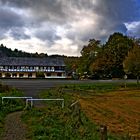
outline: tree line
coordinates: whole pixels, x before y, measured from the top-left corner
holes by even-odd
[[[78,77],[86,77],[86,78],[90,77],[94,79],[98,79],[115,78],[123,78],[126,74],[131,78],[137,77],[137,80],[139,80],[140,70],[140,41],[139,39],[135,39],[122,34],[123,33],[115,33],[111,35],[110,36],[105,44],[101,44],[100,40],[90,39],[88,44],[84,46],[83,47],[81,51],[81,58],[80,56],[79,61],[76,65],[74,70],[77,75],[78,73]]]
[[[40,54],[36,52],[37,53],[28,53],[17,49],[11,50],[13,49],[8,48],[2,44],[0,46],[0,57],[37,57],[35,58],[43,57],[47,57],[48,56],[47,53],[40,53]]]

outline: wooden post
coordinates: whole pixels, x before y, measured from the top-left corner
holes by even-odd
[[[107,126],[103,125],[101,125],[100,128],[100,135],[101,139],[99,140],[107,140]]]
[[[125,83],[125,87],[126,89],[126,85],[127,75],[124,76]]]

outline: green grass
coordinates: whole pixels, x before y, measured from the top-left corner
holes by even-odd
[[[122,83],[93,83],[91,84],[76,84],[66,85],[48,90],[47,91],[43,91],[40,95],[41,98],[63,98],[65,101],[65,106],[62,110],[61,103],[61,101],[47,101],[43,102],[44,106],[44,107],[40,108],[36,108],[25,110],[24,109],[24,114],[22,115],[22,119],[24,123],[28,124],[28,133],[27,138],[34,140],[98,140],[100,139],[99,132],[99,126],[96,125],[89,120],[84,113],[81,108],[80,104],[74,105],[76,106],[71,107],[71,104],[79,99],[79,96],[83,97],[87,95],[102,94],[106,94],[110,91],[120,90],[120,89],[124,88],[124,84]],[[0,134],[2,131],[5,117],[8,113],[20,110],[22,110],[25,104],[24,104],[23,100],[17,99],[12,100],[8,100],[6,99],[4,103],[4,105],[0,104],[0,110],[1,108],[0,117]],[[14,89],[12,90],[8,88],[6,92],[7,87],[6,86],[4,90],[2,89],[3,93],[0,93],[0,97],[5,96],[22,96],[22,93]],[[122,139],[126,140],[128,138],[119,138],[116,136],[111,135],[113,134],[108,134],[108,140],[122,140]],[[140,88],[133,84],[130,83],[126,85],[128,90],[132,89],[136,89]]]
[[[96,90],[107,90],[112,89],[110,90],[114,89],[118,89],[118,88],[126,86],[125,85],[125,83],[121,82],[122,83],[114,83],[109,82],[105,83],[86,83],[74,84],[64,85],[63,87],[67,88],[76,89],[91,90],[89,89]],[[129,89],[130,88],[136,88],[137,86],[137,84],[135,83],[128,83],[126,84]]]
[[[37,140],[87,140],[98,140],[99,138],[99,134],[97,131],[97,127],[92,123],[91,123],[82,111],[79,105],[78,105],[74,107],[70,107],[70,105],[77,99],[71,94],[64,94],[61,88],[56,88],[48,91],[44,91],[40,96],[42,97],[40,98],[64,98],[65,100],[65,106],[63,109],[61,106],[61,102],[57,101],[48,101],[44,104],[45,108],[34,108],[31,110],[25,111],[25,113],[22,117],[24,122],[29,125],[29,130],[30,130],[27,137],[30,139]]]
[[[45,109],[47,110],[34,109],[28,112],[27,111],[23,117],[23,120],[27,123],[28,123],[30,127],[29,130],[31,130],[28,135],[28,138],[35,140],[78,140],[98,140],[98,135],[97,131],[95,134],[95,131],[96,127],[92,124],[89,121],[82,112],[80,116],[81,120],[76,116],[72,116],[72,112],[69,110],[63,109],[65,110],[63,110],[58,107],[53,107],[55,108]]]
[[[79,84],[74,84],[66,85],[62,86],[62,89],[66,91],[75,92],[76,94],[77,90],[79,92],[80,90],[80,95],[88,95],[88,94],[91,95],[92,93],[95,94],[102,94],[107,93],[111,91],[121,90],[122,89],[129,90],[140,89],[140,84],[139,86],[135,83],[127,83],[125,88],[125,83],[121,82],[123,83],[95,83],[83,84],[85,83]],[[86,93],[87,91],[87,94],[84,94]]]
[[[97,84],[84,84],[66,85],[48,90],[41,93],[40,96],[42,98],[63,98],[65,101],[65,106],[62,110],[61,106],[61,102],[57,101],[45,101],[44,104],[45,108],[34,108],[31,110],[25,111],[25,113],[22,117],[23,121],[29,126],[29,130],[30,130],[27,137],[30,139],[37,140],[90,140],[98,140],[100,139],[99,132],[99,126],[96,125],[89,120],[81,109],[80,104],[75,105],[74,107],[70,107],[72,103],[78,100],[79,95],[84,97],[88,92],[95,91],[91,93],[100,93],[105,94],[109,91],[116,90],[120,90],[120,88],[123,88],[122,84],[99,84],[95,83]],[[129,140],[125,137],[121,138],[112,134],[108,134],[108,140]],[[129,84],[128,89],[135,89],[135,85],[133,84]],[[79,91],[82,92],[82,94],[80,94],[79,93]]]

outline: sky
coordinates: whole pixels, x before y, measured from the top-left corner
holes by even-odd
[[[23,51],[35,53],[35,52],[42,53],[47,53],[48,55],[57,54],[71,56],[79,56],[82,49],[84,45],[88,43],[89,39],[97,39],[103,42],[107,41],[108,37],[115,32],[120,32],[126,35],[134,37],[140,37],[140,0],[0,0],[0,44],[4,44],[8,48],[21,50]]]

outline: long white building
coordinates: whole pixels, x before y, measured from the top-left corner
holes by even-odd
[[[58,57],[52,58],[54,57],[40,58],[31,58],[13,57],[3,57],[1,58],[0,59],[0,78],[35,78],[39,77],[46,78],[66,78],[65,70],[65,66],[64,62],[62,58]]]

